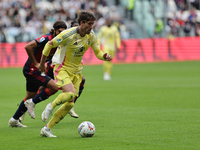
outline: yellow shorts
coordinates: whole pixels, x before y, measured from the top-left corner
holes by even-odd
[[[109,53],[107,54],[111,55],[111,56],[113,59],[115,55],[115,51],[117,50],[110,50],[106,48],[103,48],[104,53]]]
[[[81,73],[77,74],[72,73],[67,70],[63,67],[61,66],[63,65],[55,65],[54,69],[54,73],[55,81],[59,88],[63,87],[63,86],[68,84],[71,83],[74,85],[76,92],[77,96],[79,92],[79,87],[82,80],[82,75]]]

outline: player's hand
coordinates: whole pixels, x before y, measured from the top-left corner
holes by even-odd
[[[38,66],[39,71],[44,72],[46,71],[46,69],[45,65],[43,65],[39,64],[39,68]]]
[[[40,63],[36,63],[34,66],[38,69],[39,69],[39,67]]]
[[[113,58],[108,54],[106,52],[103,56],[104,60],[109,61]]]

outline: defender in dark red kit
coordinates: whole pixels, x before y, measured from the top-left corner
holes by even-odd
[[[9,122],[9,126],[16,127],[28,127],[24,125],[23,125],[19,122],[19,118],[27,111],[27,107],[31,106],[30,105],[26,105],[27,102],[31,100],[34,104],[36,104],[46,99],[50,96],[58,91],[58,88],[53,79],[53,73],[52,69],[53,67],[51,63],[51,59],[56,50],[56,48],[52,48],[47,60],[47,68],[46,73],[43,73],[38,70],[39,65],[43,49],[46,43],[51,40],[61,32],[66,29],[67,29],[67,26],[64,21],[56,21],[53,26],[53,29],[51,29],[50,33],[42,36],[28,43],[25,47],[27,53],[29,57],[25,64],[23,68],[23,73],[26,79],[26,95],[24,99],[23,99],[14,115],[10,118]],[[30,112],[29,110],[30,117],[35,118],[35,115]],[[41,86],[45,88],[40,89],[40,93],[38,95],[37,92]]]

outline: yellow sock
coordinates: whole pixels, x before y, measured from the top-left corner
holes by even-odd
[[[103,68],[104,66],[104,72],[108,73],[110,75],[111,74],[111,70],[113,65],[111,61],[104,61]]]
[[[74,102],[65,102],[55,113],[50,121],[48,122],[47,127],[50,129],[58,123],[64,118],[74,105]]]
[[[64,104],[66,102],[73,100],[75,98],[76,94],[71,92],[62,92],[64,93],[60,93],[57,97],[52,103],[52,105],[51,103],[53,110],[57,105]]]

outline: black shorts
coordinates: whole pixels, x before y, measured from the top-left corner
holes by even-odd
[[[43,73],[39,72],[41,71],[35,70],[30,71],[26,69],[23,69],[23,73],[26,78],[26,90],[30,92],[37,92],[40,86],[42,86],[46,87],[47,83],[51,80],[51,78]]]

